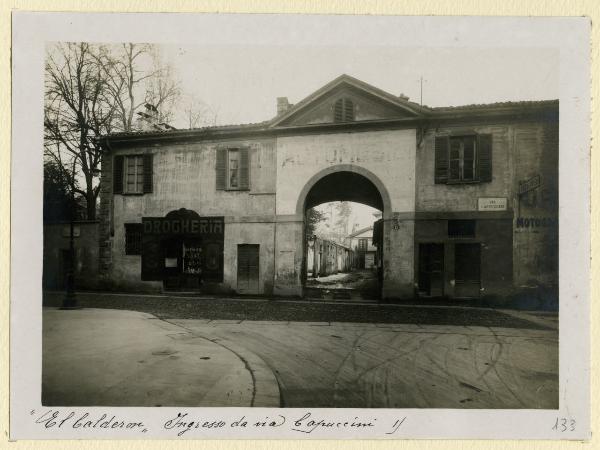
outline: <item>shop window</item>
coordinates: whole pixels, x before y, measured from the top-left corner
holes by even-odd
[[[153,190],[153,154],[144,154],[142,155],[118,155],[114,157],[113,186],[113,190],[115,194],[138,194],[151,193]]]
[[[248,148],[219,148],[217,152],[216,177],[217,190],[249,190],[249,153]]]
[[[345,97],[346,98],[340,98],[335,102],[334,107],[334,122],[349,122],[355,120],[354,107],[353,101],[349,98]]]
[[[451,238],[475,238],[476,220],[448,220],[448,236]]]
[[[142,245],[142,224],[135,223],[133,224],[125,224],[125,255],[141,255]]]
[[[454,184],[492,181],[492,136],[488,134],[473,134],[460,136],[438,136],[435,140],[435,161],[434,176],[436,184]]]

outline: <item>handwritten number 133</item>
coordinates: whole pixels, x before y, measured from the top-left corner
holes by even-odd
[[[555,423],[552,429],[558,431],[562,432],[571,431],[575,431],[576,423],[577,422],[573,419],[561,418],[557,418]]]

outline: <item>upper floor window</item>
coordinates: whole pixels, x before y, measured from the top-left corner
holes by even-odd
[[[113,183],[113,190],[115,194],[136,194],[151,193],[153,190],[153,154],[142,154],[140,155],[116,155],[114,158]]]
[[[354,102],[349,98],[346,97],[337,99],[334,105],[334,122],[347,122],[355,120],[354,107]]]
[[[143,158],[140,154],[139,156],[125,156],[125,176],[124,193],[143,193],[143,179],[144,171]]]
[[[229,150],[228,161],[228,172],[229,176],[228,183],[228,188],[233,189],[239,188],[239,152],[236,148],[236,150]]]
[[[217,190],[249,190],[249,149],[244,147],[239,148],[217,148],[216,175],[216,186]]]
[[[450,137],[449,165],[448,181],[474,181],[476,178],[476,149],[475,136],[466,136],[462,137]]]
[[[368,247],[368,238],[361,238],[359,239],[358,240],[358,247],[359,251],[366,251]]]
[[[483,182],[492,181],[492,136],[487,134],[458,136],[439,136],[435,138],[435,184]]]

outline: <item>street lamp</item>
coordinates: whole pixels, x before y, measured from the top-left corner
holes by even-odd
[[[67,310],[82,309],[77,304],[77,299],[75,289],[75,258],[74,235],[75,209],[76,210],[74,185],[75,185],[75,161],[74,159],[72,170],[71,179],[70,214],[69,253],[69,262],[66,275],[66,289],[61,310]]]

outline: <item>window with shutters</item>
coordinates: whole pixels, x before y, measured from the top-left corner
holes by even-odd
[[[334,122],[349,122],[355,120],[354,107],[354,102],[349,98],[346,97],[337,99],[334,105]]]
[[[141,255],[142,245],[142,223],[132,223],[130,224],[125,224],[125,255]]]
[[[487,134],[480,135],[448,136],[438,136],[435,140],[435,184],[471,183],[476,182],[492,182],[491,150],[492,138]]]
[[[464,136],[462,137],[453,137],[450,139],[449,160],[449,167],[448,182],[471,181],[476,181],[476,151],[475,136]]]
[[[229,150],[228,155],[228,176],[229,174],[228,183],[228,187],[231,189],[235,189],[239,188],[239,169],[240,171],[239,162],[239,152],[236,148],[235,150]]]
[[[143,193],[143,178],[144,172],[143,161],[143,157],[141,156],[129,156],[125,157],[125,168],[124,193]]]
[[[153,154],[144,154],[142,155],[118,155],[114,157],[113,192],[116,194],[138,194],[151,193],[153,190]]]
[[[216,186],[217,190],[249,190],[249,149],[244,147],[239,148],[217,148],[216,173]]]

